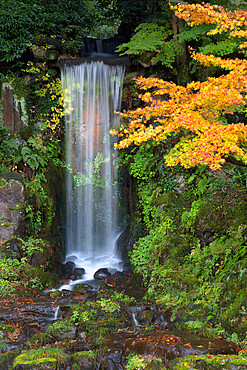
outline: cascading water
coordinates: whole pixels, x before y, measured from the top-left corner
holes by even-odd
[[[114,165],[117,159],[114,153],[109,131],[114,122],[114,111],[120,109],[121,89],[124,70],[124,66],[115,66],[104,64],[102,60],[78,65],[64,65],[62,69],[62,80],[64,93],[65,107],[66,137],[66,159],[68,168],[66,178],[66,260],[73,260],[77,266],[84,267],[86,271],[86,278],[91,278],[94,271],[101,267],[116,267],[120,261],[115,250],[115,244],[120,231],[117,210],[117,172]]]

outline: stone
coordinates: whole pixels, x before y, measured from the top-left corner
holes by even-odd
[[[32,255],[31,260],[31,265],[35,267],[39,267],[38,268],[45,265],[48,261],[47,259],[47,255],[46,251],[42,252],[37,252]]]
[[[222,354],[234,354],[236,351],[236,344],[222,340],[202,337],[196,334],[179,331],[168,331],[164,330],[159,332],[157,330],[154,334],[136,338],[130,338],[125,341],[123,346],[125,350],[125,356],[132,352],[145,356],[152,355],[165,361],[174,359],[180,357],[199,355],[207,354],[211,355]]]
[[[111,276],[111,275],[107,268],[100,268],[100,269],[96,271],[94,275],[94,279],[99,280],[103,280],[109,276]]]
[[[48,49],[44,46],[35,45],[32,47],[32,51],[35,58],[44,61],[49,61],[47,60],[53,61],[58,59],[59,55],[59,51],[55,49]]]
[[[75,369],[91,370],[95,370],[96,368],[96,355],[90,351],[80,351],[82,352],[77,352],[73,354],[72,359],[73,357],[73,362],[72,369],[77,370]]]
[[[155,314],[156,313],[152,310],[143,310],[136,312],[135,316],[138,322],[143,325],[148,326],[150,326]]]
[[[105,363],[100,366],[100,370],[118,370],[119,368],[116,364],[113,359],[109,358],[107,359],[103,362]]]
[[[157,64],[157,63],[154,59],[155,54],[154,52],[144,51],[140,56],[138,62],[145,68],[150,67],[152,64],[152,66]]]
[[[7,83],[2,84],[2,94],[1,92],[2,100],[2,109],[3,123],[6,128],[8,128],[8,131],[13,132],[19,131],[28,124],[28,118],[25,99],[18,97],[15,93],[14,88],[11,83]]]
[[[53,332],[50,333],[60,342],[66,342],[77,339],[76,338],[77,328],[76,326],[68,325],[69,326],[64,326],[58,329],[57,327]]]
[[[13,238],[4,243],[4,247],[6,247],[6,254],[8,258],[13,259],[17,259],[20,261],[22,256],[20,244],[20,241],[17,240],[19,239]]]
[[[73,280],[77,280],[82,278],[82,277],[85,273],[85,269],[83,268],[74,268],[71,276],[69,277]]]
[[[25,206],[24,188],[22,182],[21,176],[17,179],[16,174],[9,173],[0,176],[0,207],[1,211],[0,230],[0,240],[8,240],[13,237],[20,237],[24,236],[25,230],[25,215],[24,204]]]
[[[71,261],[69,261],[64,264],[62,264],[62,275],[66,276],[66,277],[71,275],[72,274],[75,267],[75,263]]]

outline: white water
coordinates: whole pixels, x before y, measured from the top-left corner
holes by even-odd
[[[113,145],[109,132],[114,122],[114,111],[120,109],[121,85],[124,73],[124,67],[107,65],[98,61],[79,65],[64,65],[62,72],[62,81],[64,93],[65,107],[66,137],[66,161],[69,169],[66,175],[66,261],[74,261],[77,267],[82,267],[87,271],[83,279],[91,279],[95,271],[101,267],[119,267],[120,260],[117,255],[115,248],[116,241],[120,231],[117,210],[117,172],[114,163],[117,159],[113,151]]]

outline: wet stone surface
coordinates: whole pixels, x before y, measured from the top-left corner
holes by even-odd
[[[136,282],[130,271],[114,273],[106,277],[101,281],[80,282],[73,290],[66,289],[43,292],[32,297],[0,297],[0,329],[3,333],[3,350],[0,356],[0,369],[13,369],[13,361],[21,362],[14,369],[51,369],[56,368],[61,370],[78,369],[126,369],[126,358],[132,353],[154,359],[146,367],[152,369],[177,366],[177,359],[184,356],[216,355],[236,355],[236,345],[222,340],[203,338],[192,333],[175,331],[169,320],[171,313],[142,300],[145,292]],[[24,354],[26,350],[30,359],[32,351],[37,351],[37,358],[40,350],[47,348],[47,358],[40,360],[23,360],[19,353]],[[66,359],[60,361],[58,356],[54,359],[49,357],[54,349],[61,351]],[[154,361],[159,358],[161,362]],[[17,351],[12,354],[11,350]]]

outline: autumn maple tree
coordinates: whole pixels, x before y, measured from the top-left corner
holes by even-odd
[[[194,60],[205,66],[213,66],[219,68],[222,72],[221,77],[210,77],[204,82],[191,82],[185,87],[181,86],[155,78],[137,78],[136,83],[143,92],[139,97],[146,103],[145,107],[121,113],[127,125],[122,124],[118,130],[111,130],[111,134],[119,137],[118,149],[126,148],[132,144],[139,145],[150,140],[156,145],[164,143],[171,134],[176,136],[175,145],[165,157],[166,166],[173,166],[180,164],[186,168],[198,165],[207,165],[214,170],[221,168],[227,158],[233,158],[247,166],[247,154],[246,150],[247,134],[247,127],[242,123],[229,123],[225,116],[233,115],[238,112],[245,113],[247,80],[247,62],[246,58],[225,59],[196,52],[191,49],[191,55]],[[208,31],[212,35],[225,32],[229,38],[239,38],[239,50],[245,53],[247,45],[244,39],[247,35],[247,12],[243,10],[228,11],[217,5],[203,4],[180,4],[171,7],[177,17],[183,18],[190,26],[206,23],[214,24],[215,28]]]

